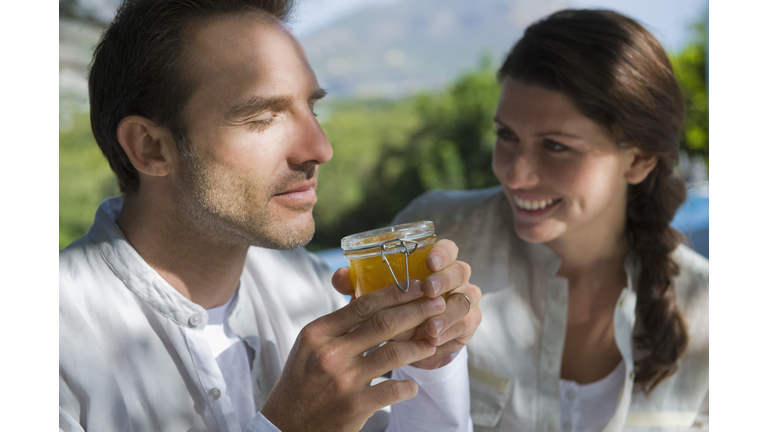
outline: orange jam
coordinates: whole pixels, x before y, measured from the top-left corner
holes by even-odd
[[[350,256],[350,275],[355,291],[355,296],[357,297],[395,283],[386,263],[382,259],[380,255],[376,255],[365,258],[355,259]],[[433,273],[426,267],[426,258],[430,250],[434,247],[434,243],[420,246],[408,256],[408,273],[411,280],[418,280],[423,282],[426,277]],[[394,273],[401,285],[405,288],[406,279],[405,256],[401,251],[385,255]]]
[[[344,237],[341,242],[345,257],[349,260],[351,281],[354,287],[355,295],[357,297],[395,283],[396,277],[402,289],[406,288],[408,279],[422,281],[432,273],[426,266],[426,257],[434,246],[436,238],[434,231],[434,224],[430,221],[421,221],[368,231]],[[407,257],[407,277],[406,274],[406,255]],[[386,263],[382,257],[386,258]]]

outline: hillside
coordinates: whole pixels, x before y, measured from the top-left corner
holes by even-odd
[[[302,39],[306,52],[322,86],[328,89],[333,96],[352,97],[396,97],[422,90],[431,90],[443,87],[464,71],[477,68],[483,55],[489,55],[493,62],[498,63],[527,25],[550,12],[568,6],[564,0],[515,1],[505,0],[487,0],[472,2],[461,0],[422,0],[417,1],[403,1],[392,5],[366,8]]]

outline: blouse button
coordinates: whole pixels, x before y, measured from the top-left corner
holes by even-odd
[[[576,395],[574,390],[573,389],[568,389],[566,392],[567,399],[574,400]]]
[[[565,422],[563,425],[563,431],[567,432],[571,430],[572,426],[570,422]]]
[[[221,391],[220,390],[216,388],[212,388],[208,393],[210,397],[214,399],[214,400],[218,399],[221,395]]]
[[[201,315],[196,313],[197,314],[193,314],[189,319],[189,322],[190,326],[194,327],[198,326],[201,322],[202,321],[202,317]]]

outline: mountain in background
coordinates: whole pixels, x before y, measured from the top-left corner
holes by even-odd
[[[301,39],[307,55],[320,83],[334,97],[397,97],[420,91],[442,88],[464,71],[477,68],[485,55],[495,64],[499,63],[528,25],[551,12],[569,6],[564,0],[487,0],[472,2],[464,0],[423,0],[400,2],[392,5],[372,7],[361,10]]]

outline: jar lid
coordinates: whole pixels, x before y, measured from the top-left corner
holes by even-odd
[[[344,237],[341,241],[341,246],[344,251],[355,251],[375,247],[379,247],[385,243],[398,240],[409,240],[413,241],[434,235],[434,225],[432,221],[421,221],[376,229],[355,234]]]

